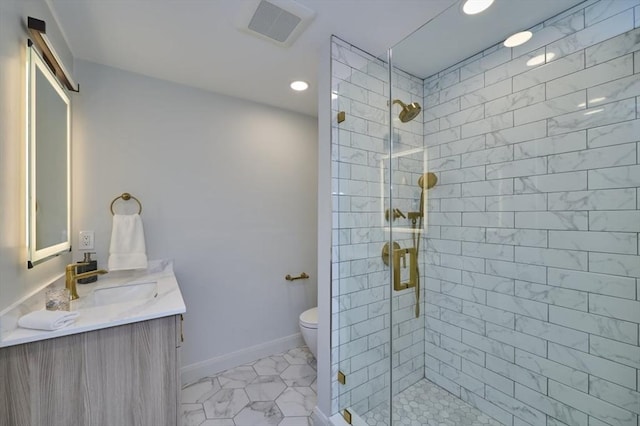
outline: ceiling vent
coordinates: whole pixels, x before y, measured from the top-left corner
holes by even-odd
[[[261,0],[256,3],[250,2],[251,7],[246,10],[238,26],[242,30],[263,39],[267,40],[284,47],[290,46],[308,26],[315,16],[315,12],[292,0]]]

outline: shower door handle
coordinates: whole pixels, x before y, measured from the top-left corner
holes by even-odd
[[[415,287],[417,282],[417,253],[416,249],[412,247],[413,248],[405,248],[395,249],[393,253],[393,284],[395,292]],[[406,267],[406,258],[407,254],[409,258],[409,281],[403,282],[401,276],[401,259],[404,260],[404,267]]]

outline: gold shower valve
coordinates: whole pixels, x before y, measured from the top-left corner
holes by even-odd
[[[388,209],[385,210],[385,217],[386,221],[389,221],[392,216],[392,221],[401,218],[406,218],[406,215],[401,212],[398,208],[393,208],[392,212]]]
[[[391,265],[390,264],[390,250],[389,243],[387,243],[383,246],[382,253],[382,257],[383,263],[387,266]],[[393,242],[393,248],[394,252],[397,250],[401,250],[401,246],[396,242]]]

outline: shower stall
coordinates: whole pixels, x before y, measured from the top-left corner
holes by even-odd
[[[457,2],[383,55],[368,53],[335,36],[331,41],[331,168],[332,190],[331,350],[331,413],[350,424],[375,425],[640,426],[640,288],[640,251],[640,0],[536,1],[496,0],[483,18],[463,15]],[[485,45],[449,42],[446,32],[477,24],[499,36]],[[501,42],[517,29],[532,31],[532,39],[517,47],[505,47]],[[503,18],[514,11],[530,20],[522,27]],[[446,53],[435,39],[454,49]]]

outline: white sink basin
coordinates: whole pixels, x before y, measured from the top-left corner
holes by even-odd
[[[158,286],[156,281],[147,282],[129,283],[108,287],[96,288],[88,298],[88,306],[101,306],[119,303],[134,302],[142,302],[151,300],[157,297],[158,291]]]

